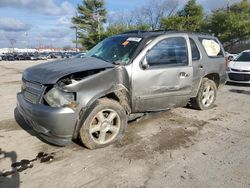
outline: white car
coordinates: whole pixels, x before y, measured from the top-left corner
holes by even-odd
[[[233,61],[229,62],[227,69],[228,78],[228,82],[245,83],[250,83],[250,50],[246,50],[246,51],[241,52]]]

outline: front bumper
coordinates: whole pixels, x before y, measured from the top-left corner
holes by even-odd
[[[227,82],[241,83],[244,84],[250,84],[250,72],[242,72],[236,71],[238,72],[234,71],[230,70],[231,71],[227,71],[228,77]]]
[[[19,112],[23,117],[28,124],[39,134],[42,138],[51,143],[62,146],[66,145],[71,142],[77,118],[77,112],[72,109],[67,107],[61,108],[56,108],[48,106],[41,104],[33,104],[24,99],[23,93],[17,93],[17,108]]]

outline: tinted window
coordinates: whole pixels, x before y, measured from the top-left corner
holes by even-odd
[[[180,37],[173,37],[175,38],[171,38],[165,39],[156,44],[147,54],[147,61],[150,66],[165,65],[183,65],[188,64],[187,48],[186,41],[184,38]]]
[[[191,47],[192,56],[192,60],[195,61],[200,59],[200,54],[198,48],[193,39],[189,38]]]
[[[209,57],[223,57],[223,53],[220,45],[216,39],[206,38],[200,38],[200,42],[201,42],[206,52]]]

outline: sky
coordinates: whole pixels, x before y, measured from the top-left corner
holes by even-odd
[[[0,0],[0,48],[11,47],[10,40],[15,38],[15,47],[19,48],[49,46],[57,47],[74,46],[72,42],[74,38],[74,31],[70,29],[71,23],[71,17],[75,15],[76,6],[82,2],[82,0]],[[148,0],[104,0],[109,14],[111,11],[113,16],[115,12],[124,11],[129,11],[146,3]],[[198,3],[204,6],[204,9],[208,12],[216,8],[225,7],[228,0],[197,0]],[[179,0],[181,5],[184,5],[187,0]],[[233,2],[240,0],[229,0]]]

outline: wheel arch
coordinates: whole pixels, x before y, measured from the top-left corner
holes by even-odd
[[[218,88],[220,84],[220,77],[218,73],[211,73],[206,75],[202,78],[207,78],[215,82],[215,83],[217,87]]]
[[[120,103],[121,106],[123,107],[127,114],[128,116],[131,112],[131,107],[130,102],[129,93],[126,87],[120,84],[117,86],[107,91],[101,93],[95,96],[90,100],[88,102],[86,106],[80,110],[80,112],[78,116],[74,130],[72,139],[74,140],[77,139],[79,132],[80,129],[83,122],[88,116],[88,114],[92,111],[90,110],[93,105],[95,105],[96,101],[103,98],[106,98],[114,100]]]

